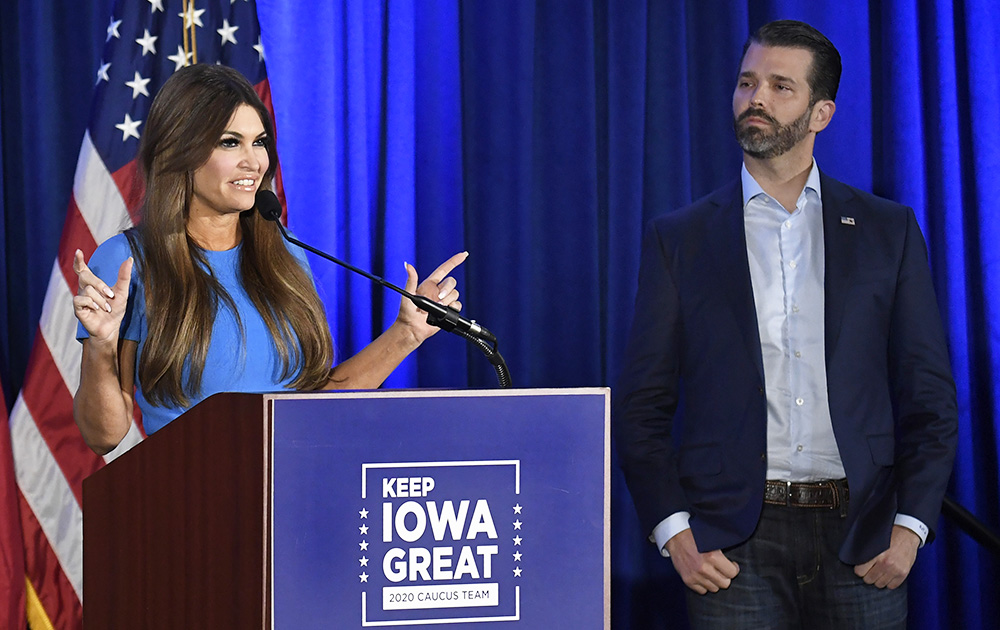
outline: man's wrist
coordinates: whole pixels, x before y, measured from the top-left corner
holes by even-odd
[[[897,513],[894,519],[894,524],[902,527],[914,533],[919,538],[919,547],[923,547],[927,540],[929,529],[923,522],[916,518],[905,514],[901,514]]]
[[[664,519],[655,527],[650,537],[651,541],[655,543],[660,554],[665,557],[669,557],[669,553],[666,548],[666,543],[679,533],[690,528],[689,522],[690,518],[690,513],[685,511],[681,511],[675,513]]]

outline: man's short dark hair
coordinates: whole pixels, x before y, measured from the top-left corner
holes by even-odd
[[[810,51],[813,57],[808,80],[811,93],[810,104],[822,100],[835,100],[842,69],[840,54],[832,42],[815,28],[803,22],[791,20],[777,20],[764,25],[751,35],[744,45],[741,63],[750,45],[755,43],[761,46],[798,48]]]

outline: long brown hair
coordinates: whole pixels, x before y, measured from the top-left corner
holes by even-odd
[[[278,166],[273,127],[268,111],[251,85],[239,72],[221,65],[198,64],[180,69],[164,84],[152,104],[140,142],[138,158],[146,184],[141,222],[126,234],[135,254],[144,287],[148,333],[138,366],[138,376],[145,396],[152,404],[188,406],[191,396],[199,393],[216,312],[221,306],[230,308],[244,330],[233,300],[210,271],[204,252],[185,231],[193,192],[193,172],[206,163],[239,105],[251,105],[258,113],[266,132],[269,166],[260,187],[268,188]],[[241,213],[239,220],[242,237],[239,265],[243,287],[267,326],[282,363],[281,380],[294,377],[290,387],[303,390],[318,389],[327,382],[333,357],[332,342],[323,307],[309,276],[285,246],[277,228],[252,209]]]

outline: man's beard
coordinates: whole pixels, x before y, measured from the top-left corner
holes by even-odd
[[[786,125],[780,124],[776,119],[759,109],[749,108],[742,113],[738,118],[734,118],[734,128],[738,142],[745,153],[757,159],[769,159],[782,155],[791,149],[807,135],[812,108],[808,107],[801,117]],[[771,129],[752,126],[740,126],[748,117],[755,117],[765,121],[771,125]]]

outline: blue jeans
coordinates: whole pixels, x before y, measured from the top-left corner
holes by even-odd
[[[905,629],[907,609],[906,582],[893,591],[866,584],[854,572],[854,567],[840,561],[836,554],[846,532],[845,517],[841,510],[819,509],[765,505],[755,533],[746,542],[724,551],[726,556],[740,566],[740,572],[728,589],[703,595],[687,590],[687,603],[691,627],[695,630],[746,628],[756,630],[789,629],[818,630]]]

